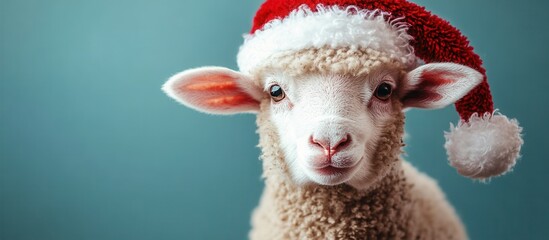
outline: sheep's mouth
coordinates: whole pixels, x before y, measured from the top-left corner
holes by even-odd
[[[363,156],[359,161],[347,161],[347,164],[338,164],[330,163],[325,166],[319,167],[320,168],[315,168],[314,170],[317,174],[325,176],[344,175],[349,173],[353,171],[353,169],[363,160]]]
[[[306,167],[305,170],[311,181],[321,185],[327,185],[331,186],[341,184],[346,182],[350,180],[360,166],[359,162],[363,161],[363,156],[359,161],[333,162],[327,164],[316,168],[312,167]]]
[[[329,165],[329,166],[313,170],[316,172],[321,175],[329,176],[346,174],[346,173],[350,172],[353,168],[354,167],[350,167],[342,168],[336,167]]]

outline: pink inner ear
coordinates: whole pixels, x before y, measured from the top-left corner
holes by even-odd
[[[251,104],[255,104],[259,103],[255,100],[246,95],[242,94],[242,95],[225,96],[223,97],[213,98],[206,100],[205,104],[206,104],[212,107],[217,107],[238,106]]]
[[[190,102],[198,106],[208,110],[219,111],[227,110],[231,109],[236,110],[249,110],[254,106],[258,106],[258,101],[242,90],[236,81],[235,77],[231,75],[216,73],[214,74],[207,74],[195,77],[186,83],[177,87],[179,93],[183,93],[185,99]]]
[[[465,77],[464,75],[458,72],[454,72],[445,70],[432,69],[434,70],[426,70],[421,73],[420,77],[421,78],[417,80],[419,83],[415,85],[413,90],[409,91],[402,99],[404,105],[412,107],[424,102],[435,102],[440,100],[444,97],[436,91],[437,89],[444,85],[451,84],[455,82],[457,78],[458,79]]]
[[[237,90],[238,86],[231,76],[219,74],[220,75],[208,75],[196,77],[192,82],[184,86],[180,86],[182,87],[178,90],[202,91],[212,91],[233,90]]]
[[[217,83],[199,83],[193,84],[186,86],[186,90],[189,90],[194,91],[192,90],[201,91],[209,91],[230,90],[235,90],[237,86],[237,84],[233,82],[219,82]]]

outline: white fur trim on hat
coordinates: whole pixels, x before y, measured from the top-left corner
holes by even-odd
[[[486,113],[481,118],[476,114],[472,115],[468,122],[460,121],[456,128],[451,123],[450,132],[445,133],[446,142],[445,145],[450,163],[462,175],[475,179],[483,180],[495,176],[501,175],[511,170],[517,161],[523,141],[521,134],[522,129],[518,124],[517,119],[509,119],[505,116],[494,111],[494,114]]]
[[[391,14],[375,10],[362,10],[352,6],[344,8],[336,6],[328,7],[319,5],[316,12],[304,5],[290,13],[286,18],[271,21],[254,33],[245,35],[245,42],[241,47],[237,59],[240,72],[249,73],[256,67],[265,63],[272,56],[277,53],[289,51],[294,51],[311,48],[320,48],[328,46],[335,49],[346,47],[353,49],[368,48],[387,53],[389,57],[411,66],[416,64],[417,57],[414,55],[413,48],[408,42],[413,38],[407,33],[408,25],[399,19],[385,20]]]

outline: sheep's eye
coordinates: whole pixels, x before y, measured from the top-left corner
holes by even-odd
[[[285,98],[285,94],[281,87],[278,85],[276,84],[270,87],[270,94],[272,98],[275,102],[278,102],[284,99]]]
[[[383,83],[379,85],[375,91],[375,97],[381,100],[385,100],[389,99],[392,93],[392,86],[389,84],[387,83]]]

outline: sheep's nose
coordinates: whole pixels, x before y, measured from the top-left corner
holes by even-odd
[[[314,146],[319,147],[323,149],[325,155],[329,158],[330,158],[338,152],[344,149],[349,146],[351,142],[351,138],[350,134],[343,134],[343,137],[338,137],[334,138],[326,137],[318,138],[314,136],[310,136],[310,143]]]

